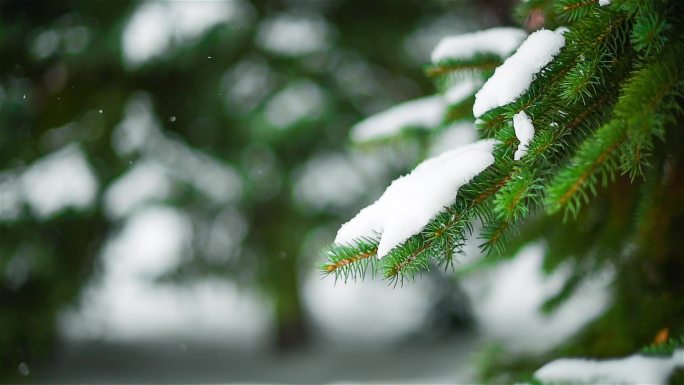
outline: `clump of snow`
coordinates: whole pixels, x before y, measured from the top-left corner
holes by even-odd
[[[564,26],[559,26],[561,27],[558,27],[553,31],[559,34],[563,35],[567,32],[569,32],[569,28],[568,28]]]
[[[444,99],[441,95],[434,95],[405,102],[394,107],[369,117],[353,126],[351,130],[351,137],[353,141],[360,142],[389,137],[398,134],[402,129],[410,127],[431,128],[439,125],[442,121],[445,112],[446,106]]]
[[[606,6],[610,4],[611,2],[611,0],[599,0],[599,2],[598,2],[600,6]]]
[[[562,33],[557,33],[553,31],[542,29],[531,34],[522,44],[512,56],[496,69],[494,74],[488,80],[476,95],[473,111],[476,118],[494,108],[502,106],[512,102],[527,90],[538,72],[554,58],[565,44],[565,40]]]
[[[603,360],[573,359],[559,359],[545,365],[535,372],[535,377],[545,383],[608,384],[666,384],[669,376],[676,367],[684,367],[684,350],[675,350],[671,357],[652,357],[636,354],[620,359]]]
[[[523,110],[513,116],[513,123],[516,136],[520,142],[514,156],[514,160],[520,160],[527,152],[529,143],[534,136],[535,130],[531,119]]]
[[[493,53],[501,57],[505,57],[511,54],[520,44],[526,38],[526,32],[518,28],[502,27],[466,34],[445,37],[441,40],[432,52],[431,59],[433,63],[451,59],[468,59],[480,53]]]
[[[483,80],[479,78],[468,78],[463,80],[456,83],[449,87],[445,93],[445,97],[447,104],[451,105],[456,104],[461,102],[475,93],[483,84]]]
[[[483,140],[444,153],[436,157],[427,159],[420,164],[409,174],[395,180],[376,202],[360,211],[356,216],[340,228],[335,239],[335,244],[347,244],[365,236],[381,235],[377,254],[380,259],[389,253],[389,251],[420,231],[431,219],[454,200],[460,187],[491,165],[495,161],[492,153],[495,140]]]

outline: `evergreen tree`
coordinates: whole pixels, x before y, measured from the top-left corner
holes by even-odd
[[[384,278],[401,283],[436,264],[449,267],[469,236],[476,231],[486,256],[479,264],[485,266],[508,257],[528,242],[543,239],[547,245],[543,268],[549,272],[561,265],[570,265],[573,272],[560,291],[545,303],[544,311],[553,311],[590,275],[611,268],[615,273],[612,289],[615,297],[606,312],[548,356],[525,361],[499,362],[499,370],[530,371],[551,357],[571,354],[603,357],[628,354],[650,344],[657,332],[684,335],[684,260],[680,246],[684,213],[684,165],[682,103],[684,92],[684,3],[677,0],[531,0],[520,3],[514,14],[532,32],[514,54],[508,45],[520,43],[520,30],[500,29],[445,39],[436,48],[426,74],[434,79],[448,106],[433,130],[412,130],[417,126],[430,126],[431,121],[417,117],[426,105],[403,105],[356,126],[352,140],[377,142],[392,138],[416,138],[424,142],[425,135],[435,135],[454,122],[474,120],[482,141],[464,150],[424,162],[412,174],[394,182],[382,197],[341,228],[335,243],[327,251],[323,272],[345,280],[378,271]],[[425,199],[438,199],[439,210],[431,211]],[[445,201],[442,193],[449,182],[452,194]],[[427,211],[428,221],[416,220]],[[448,176],[464,171],[471,171],[459,177]],[[370,133],[372,124],[384,126]]]

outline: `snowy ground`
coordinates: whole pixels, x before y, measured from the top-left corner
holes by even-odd
[[[478,366],[477,355],[489,341],[500,341],[514,354],[542,352],[567,337],[603,310],[609,298],[606,286],[612,276],[609,272],[598,277],[549,317],[536,311],[546,298],[559,290],[568,272],[562,269],[548,276],[540,273],[544,244],[534,244],[521,250],[517,257],[490,270],[473,272],[459,283],[471,300],[478,333],[446,334],[441,329],[429,326],[435,303],[447,289],[428,277],[396,289],[377,279],[344,283],[322,278],[314,271],[303,282],[303,304],[309,316],[314,335],[306,348],[285,353],[277,353],[268,348],[272,322],[268,307],[248,291],[207,281],[191,287],[155,284],[148,276],[167,265],[151,253],[154,242],[145,250],[130,245],[133,240],[124,237],[121,243],[104,257],[109,273],[93,284],[80,307],[66,313],[61,320],[63,341],[54,353],[52,361],[42,367],[36,362],[25,363],[18,371],[31,374],[26,380],[44,383],[283,383],[287,384],[332,383],[472,383]],[[153,221],[142,221],[144,225],[169,235],[173,228]],[[459,266],[478,261],[477,253],[468,251]],[[138,253],[121,253],[129,246]],[[147,258],[123,258],[130,254]]]
[[[345,347],[317,344],[288,353],[236,350],[227,346],[197,345],[181,342],[123,344],[87,342],[67,342],[60,346],[57,353],[58,358],[45,369],[42,376],[33,378],[33,382],[50,383],[276,383],[291,384],[394,383],[471,383],[475,368],[472,357],[479,343],[472,334],[448,336],[424,338],[417,341],[389,346]]]

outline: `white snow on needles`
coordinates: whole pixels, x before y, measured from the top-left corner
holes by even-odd
[[[504,27],[500,27],[472,33],[446,37],[441,40],[432,52],[431,58],[433,63],[436,63],[447,60],[462,59],[469,59],[480,53],[493,53],[499,56],[506,57],[514,51],[526,37],[525,31],[516,28]]]
[[[387,138],[395,135],[407,128],[433,128],[441,124],[448,105],[457,104],[477,91],[483,83],[479,78],[466,78],[453,84],[443,95],[435,95],[407,101],[389,109],[373,115],[354,125],[351,130],[351,139],[356,142],[363,142]],[[521,29],[501,27],[468,34],[447,37],[441,40],[432,53],[432,62],[436,63],[444,60],[467,59],[481,53],[493,53],[502,57],[510,55],[526,37],[526,33]],[[536,39],[531,44],[537,44]],[[534,74],[529,74],[530,80]],[[559,34],[561,40],[564,38]]]
[[[448,151],[424,161],[409,174],[395,180],[376,202],[362,210],[339,229],[335,241],[338,245],[349,244],[360,238],[368,236],[379,236],[378,257],[382,258],[394,248],[419,232],[436,215],[453,201],[460,187],[467,183],[494,162],[493,151],[495,140],[483,140]],[[517,51],[503,63],[477,93],[473,111],[476,118],[491,109],[510,103],[526,91],[538,72],[549,63],[566,43],[562,33],[543,29],[533,33],[518,47],[525,37],[525,31],[512,28],[495,28],[489,30],[458,36],[447,37],[441,41],[432,53],[432,63],[450,59],[466,59],[483,52],[494,53],[504,57],[508,55],[517,47]],[[471,94],[480,85],[474,81],[452,86],[444,96],[436,95],[413,100],[369,117],[352,127],[351,139],[360,142],[389,137],[408,127],[432,128],[441,124],[447,105],[455,103]],[[516,161],[524,156],[535,131],[531,120],[524,111],[514,115],[514,128],[520,144],[515,154]]]
[[[516,137],[520,142],[514,156],[514,160],[520,160],[527,152],[529,143],[534,136],[535,130],[530,117],[523,111],[522,111],[513,116],[513,124]]]
[[[671,357],[652,357],[635,354],[621,359],[601,360],[602,361],[583,359],[558,359],[547,364],[535,372],[534,377],[545,383],[602,384],[643,384],[664,385],[675,368],[684,366],[684,350],[675,350]]]
[[[413,127],[418,128],[433,128],[441,123],[445,113],[446,105],[442,95],[434,95],[405,102],[394,107],[371,116],[353,126],[351,130],[351,137],[353,141],[358,142],[367,141],[389,137],[395,135],[405,128]]]
[[[350,244],[355,240],[365,236],[380,235],[380,241],[378,249],[378,258],[382,258],[394,248],[416,234],[437,214],[453,201],[460,187],[464,185],[494,162],[492,153],[495,140],[481,140],[428,159],[419,164],[411,173],[395,180],[376,202],[360,211],[356,216],[341,227],[334,242],[339,245]]]
[[[410,100],[366,118],[352,127],[350,135],[353,142],[366,142],[376,140],[385,139],[399,134],[402,130],[410,128],[432,129],[440,125],[443,121],[447,106],[457,104],[474,94],[484,84],[480,78],[470,77],[459,81],[447,89],[444,95],[434,95]]]
[[[473,109],[474,116],[477,118],[491,109],[505,105],[512,102],[527,90],[538,72],[554,58],[565,44],[565,40],[562,33],[542,29],[531,34],[520,46],[515,53],[496,69],[494,73],[477,93]]]

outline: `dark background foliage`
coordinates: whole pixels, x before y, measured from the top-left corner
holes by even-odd
[[[293,200],[294,172],[315,155],[343,149],[348,127],[364,115],[403,100],[432,92],[432,86],[421,70],[423,63],[407,54],[406,42],[410,34],[446,13],[465,20],[456,30],[506,23],[509,9],[503,2],[419,1],[257,1],[245,4],[250,16],[218,24],[189,43],[174,43],[161,55],[134,66],[127,65],[122,50],[122,32],[140,3],[121,1],[0,1],[0,182],[12,183],[15,177],[52,152],[76,143],[98,182],[93,203],[85,208],[69,208],[44,217],[36,214],[26,202],[10,203],[8,191],[0,191],[3,209],[19,209],[11,218],[0,217],[0,378],[17,381],[27,362],[32,367],[31,376],[40,375],[41,368],[55,358],[58,317],[65,309],[78,303],[85,286],[103,275],[100,255],[107,240],[123,227],[123,220],[106,214],[105,191],[147,156],[140,152],[123,153],[115,149],[116,127],[125,119],[127,106],[133,100],[143,100],[155,116],[164,138],[183,144],[198,157],[209,156],[214,164],[230,166],[240,177],[242,193],[230,203],[245,220],[248,229],[240,247],[218,262],[209,257],[203,231],[225,207],[225,200],[213,200],[186,179],[174,180],[174,192],[158,203],[179,209],[192,221],[192,245],[179,265],[158,280],[179,283],[215,277],[231,280],[264,293],[273,307],[277,326],[273,346],[282,349],[301,344],[310,332],[300,303],[299,271],[313,269],[318,257],[301,249],[310,230],[339,223],[356,209],[359,203],[340,209],[304,209]],[[293,56],[274,53],[256,44],[260,22],[282,12],[323,18],[332,32],[327,47],[316,52]],[[299,120],[285,129],[274,128],[266,117],[266,106],[272,95],[301,79],[315,83],[327,98],[321,113]],[[246,59],[267,65],[270,78],[263,95],[245,96],[247,109],[226,101],[226,94],[238,79],[227,77],[227,70]],[[372,70],[373,86],[361,93],[351,94],[337,75],[339,60],[353,60]],[[384,178],[389,179],[410,165],[410,161],[392,168]],[[48,51],[38,49],[40,38],[52,42]],[[206,174],[205,168],[189,166],[192,173]]]

